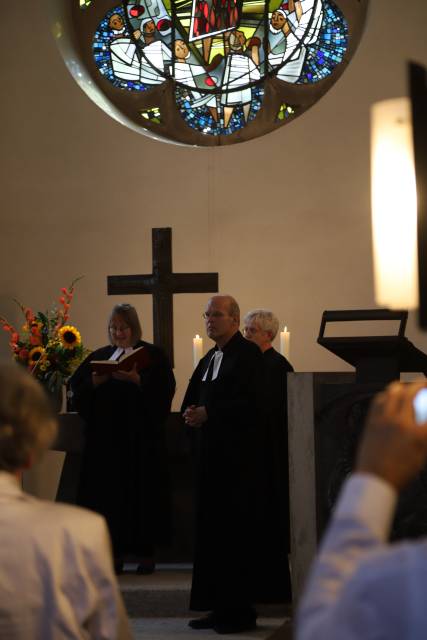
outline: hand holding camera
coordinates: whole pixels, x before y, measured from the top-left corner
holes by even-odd
[[[404,384],[396,382],[388,386],[385,391],[377,395],[372,402],[358,454],[356,466],[357,471],[369,473],[379,476],[398,490],[404,486],[421,470],[427,459],[427,388],[421,383]]]

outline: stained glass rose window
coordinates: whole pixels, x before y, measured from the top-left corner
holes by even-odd
[[[202,146],[234,143],[250,139],[274,130],[301,114],[321,97],[339,77],[353,54],[360,39],[367,11],[367,0],[235,0],[128,0],[121,3],[105,0],[51,0],[51,14],[58,43],[70,70],[87,94],[110,114],[128,126],[155,137],[179,143]]]

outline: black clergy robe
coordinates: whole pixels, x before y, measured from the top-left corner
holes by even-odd
[[[260,437],[258,451],[259,470],[258,499],[258,512],[260,527],[256,554],[264,561],[256,563],[257,582],[263,587],[258,600],[269,602],[291,601],[291,588],[288,557],[290,549],[289,484],[287,412],[287,373],[294,370],[286,358],[272,348],[263,352],[266,417],[264,428]]]
[[[223,356],[217,378],[209,382],[202,382],[215,349],[211,349],[199,363],[193,374],[184,399],[182,410],[191,405],[205,405],[209,419],[201,427],[189,429],[196,439],[196,536],[190,609],[200,611],[212,610],[221,611],[244,608],[256,600],[255,585],[252,561],[256,544],[257,520],[255,511],[257,476],[257,447],[258,433],[262,420],[262,376],[263,360],[262,353],[256,345],[246,341],[238,331],[223,348]]]
[[[96,387],[92,386],[90,360],[108,360],[117,348],[110,345],[92,352],[75,372],[70,381],[75,407],[86,423],[85,434],[85,446],[77,500],[78,504],[100,513],[106,518],[112,539],[114,556],[118,558],[126,557],[139,559],[143,556],[152,556],[156,543],[168,543],[170,535],[170,495],[164,432],[164,423],[170,411],[171,402],[175,389],[175,379],[167,357],[160,348],[141,340],[134,347],[143,346],[148,352],[149,364],[140,372],[140,384],[111,379]]]

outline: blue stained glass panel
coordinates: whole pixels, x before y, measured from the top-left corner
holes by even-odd
[[[342,14],[335,5],[324,0],[324,11],[322,25],[319,34],[319,39],[315,44],[307,46],[307,54],[302,74],[297,84],[311,83],[319,81],[329,76],[335,67],[342,62],[348,46],[348,25]]]
[[[175,92],[176,102],[181,115],[187,124],[192,128],[202,133],[210,135],[229,135],[242,128],[256,117],[262,106],[262,102],[264,95],[264,88],[261,86],[254,86],[251,91],[252,98],[250,104],[249,113],[246,121],[242,104],[238,106],[233,110],[229,123],[225,126],[224,118],[220,105],[220,96],[217,97],[218,111],[218,120],[216,121],[213,116],[206,107],[194,107],[192,99],[188,94],[188,90],[177,87]]]

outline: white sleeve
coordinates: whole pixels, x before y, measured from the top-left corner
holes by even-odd
[[[376,636],[376,626],[373,619],[377,616],[372,596],[377,594],[369,594],[369,587],[363,583],[365,573],[361,572],[355,576],[361,563],[371,555],[372,559],[385,548],[397,499],[396,491],[387,483],[372,475],[366,474],[354,474],[346,483],[340,496],[337,507],[313,565],[298,612],[296,640],[316,640],[326,638],[330,640],[367,640]],[[345,595],[346,587],[353,580],[350,599]]]
[[[255,81],[260,79],[260,74],[259,69],[251,59],[249,59],[249,78],[251,82]]]
[[[165,61],[171,61],[172,59],[172,55],[171,51],[168,46],[161,42],[161,50],[164,62]]]
[[[92,614],[87,623],[87,630],[92,638],[107,640],[132,640],[133,636],[129,624],[113,566],[110,539],[106,524],[103,518],[99,518],[99,533],[94,540],[93,551],[87,557],[87,562],[96,592],[96,603]]]
[[[139,62],[138,58],[136,54],[136,45],[130,40],[125,38],[121,38],[113,41],[110,45],[110,50],[113,55],[119,60],[125,64],[131,66],[137,66],[139,69]]]

